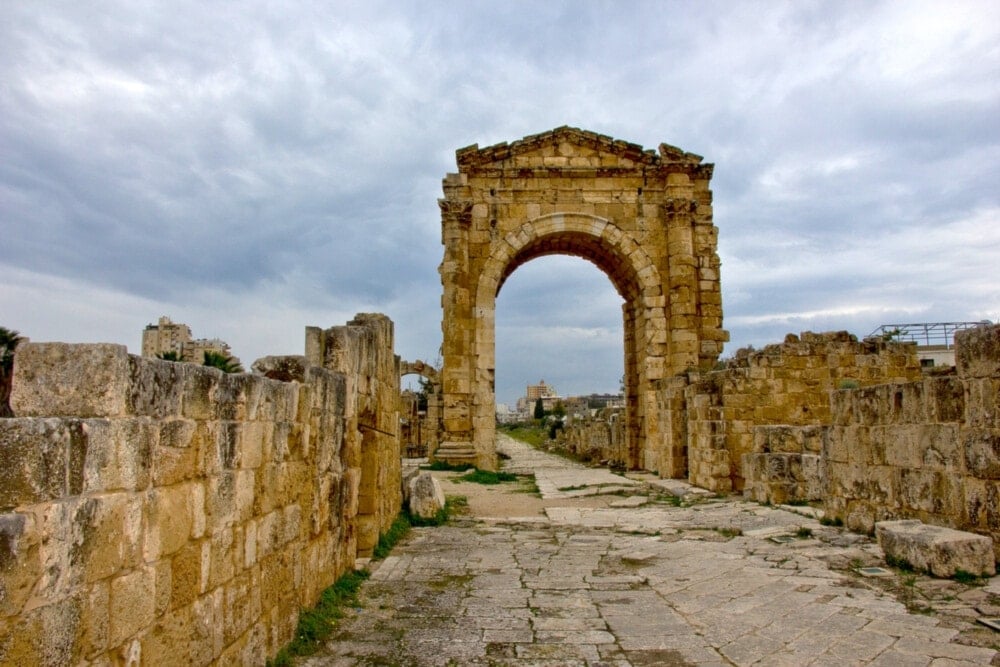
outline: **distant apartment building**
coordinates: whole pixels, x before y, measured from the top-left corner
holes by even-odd
[[[552,386],[546,384],[544,380],[540,380],[538,384],[533,385],[529,384],[526,388],[526,392],[525,396],[527,400],[534,401],[540,398],[545,398],[556,397],[557,395],[556,389]]]
[[[540,380],[538,384],[527,384],[525,396],[518,399],[517,404],[517,411],[521,413],[526,413],[531,414],[538,399],[542,399],[543,409],[548,410],[553,409],[556,403],[562,400],[553,386],[546,384],[544,380]]]
[[[148,324],[143,331],[142,338],[142,357],[156,357],[169,352],[177,353],[178,357],[182,357],[184,345],[190,342],[192,337],[190,328],[186,325],[172,322],[168,316],[161,316],[156,324]]]
[[[168,316],[161,316],[157,323],[147,325],[143,331],[142,340],[142,357],[158,357],[166,353],[175,353],[181,361],[200,364],[204,362],[204,352],[213,352],[232,357],[234,361],[239,362],[238,358],[232,356],[229,345],[220,339],[193,339],[190,328],[185,324],[172,322]]]

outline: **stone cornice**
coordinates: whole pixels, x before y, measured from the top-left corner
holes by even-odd
[[[668,164],[701,165],[702,157],[664,143],[659,145],[659,150],[645,149],[640,145],[620,140],[593,132],[567,126],[563,126],[546,132],[528,136],[510,143],[504,142],[483,148],[475,144],[456,150],[456,159],[461,171],[497,163],[542,148],[567,142],[573,144],[586,147],[601,153],[619,156],[640,165],[655,167]]]

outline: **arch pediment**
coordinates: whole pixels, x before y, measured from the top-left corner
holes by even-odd
[[[697,165],[701,163],[702,157],[666,144],[660,144],[658,150],[646,149],[639,145],[577,128],[563,126],[546,132],[528,136],[510,143],[505,142],[482,148],[476,144],[457,150],[456,155],[461,172],[472,168],[534,169],[539,168],[581,168],[604,169],[648,167],[679,163]]]

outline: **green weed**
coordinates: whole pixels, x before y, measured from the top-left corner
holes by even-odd
[[[494,485],[506,482],[514,482],[518,479],[515,474],[504,472],[496,472],[478,469],[474,469],[460,477],[455,481],[462,481],[488,485]]]
[[[724,537],[731,538],[738,536],[742,536],[743,532],[741,528],[733,526],[729,526],[725,527],[716,527],[714,530]]]
[[[408,534],[412,524],[412,519],[407,513],[403,512],[398,515],[390,527],[384,534],[380,535],[378,542],[373,551],[373,558],[379,560],[388,556],[394,546]]]
[[[958,567],[952,577],[952,579],[956,582],[968,585],[982,585],[983,581],[981,577]]]
[[[343,607],[357,605],[357,593],[362,583],[368,578],[369,574],[367,570],[347,572],[323,592],[314,608],[301,611],[294,639],[271,660],[267,661],[267,667],[291,667],[293,656],[305,656],[313,654],[322,642],[326,640],[335,628],[337,620],[343,617]]]

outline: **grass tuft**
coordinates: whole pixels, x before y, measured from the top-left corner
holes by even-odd
[[[336,621],[343,617],[343,607],[357,605],[357,593],[362,583],[368,578],[369,574],[367,570],[347,572],[323,592],[314,608],[301,611],[294,639],[271,660],[267,661],[267,667],[291,667],[293,656],[306,656],[315,653],[321,643],[327,639],[336,627]]]
[[[412,519],[407,513],[401,512],[395,519],[390,527],[384,534],[380,535],[378,542],[373,551],[373,558],[379,560],[388,556],[394,546],[408,534],[412,525]]]
[[[983,585],[984,581],[983,577],[964,570],[965,569],[958,568],[951,577],[956,582],[968,585]]]
[[[740,527],[730,526],[725,527],[716,527],[714,530],[724,537],[731,538],[743,535],[743,531]]]
[[[495,472],[477,469],[474,469],[457,479],[463,481],[487,485],[493,485],[505,482],[514,482],[518,479],[515,474],[504,472]]]

